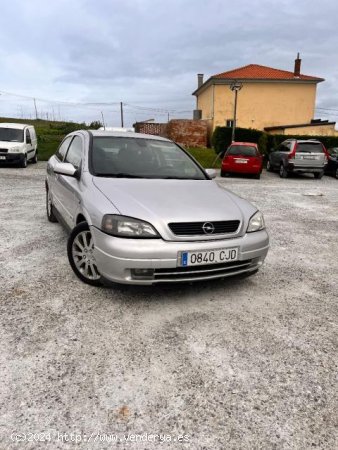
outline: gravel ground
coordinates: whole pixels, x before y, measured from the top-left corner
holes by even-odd
[[[0,286],[0,350],[0,449],[33,449],[46,448],[45,438],[50,449],[163,448],[207,449],[337,449],[337,397],[338,181],[328,177],[315,181],[310,175],[283,180],[276,174],[264,173],[261,180],[230,178],[217,180],[239,195],[249,199],[264,212],[271,239],[271,248],[264,266],[257,275],[246,280],[225,280],[176,286],[95,288],[83,284],[73,275],[66,257],[66,233],[60,225],[47,222],[45,215],[44,182],[45,162],[25,169],[0,168]],[[115,433],[121,438],[127,433],[143,435],[137,442],[108,443]],[[151,434],[165,434],[167,443],[152,442]],[[178,435],[185,435],[183,444],[178,439]]]

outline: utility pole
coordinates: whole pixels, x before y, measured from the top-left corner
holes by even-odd
[[[243,86],[244,85],[240,82],[235,81],[230,85],[230,89],[235,92],[234,110],[234,114],[232,130],[232,142],[236,141],[235,140],[236,119],[237,111],[237,98],[238,92]]]
[[[168,111],[168,122],[169,124],[170,117],[170,113]]]
[[[103,123],[104,131],[106,127],[105,126],[105,122],[103,113],[101,110],[101,114]]]
[[[33,101],[34,100],[35,113],[36,119],[37,120],[38,119],[38,115],[36,103],[36,99],[34,97]]]
[[[123,102],[120,102],[120,107],[121,121],[121,125],[122,129],[124,127],[124,123],[123,110]]]

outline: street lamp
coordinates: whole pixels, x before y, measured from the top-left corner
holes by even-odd
[[[243,86],[242,82],[234,81],[230,84],[230,89],[235,92],[234,112],[233,124],[232,129],[232,142],[234,142],[235,138],[236,119],[237,107],[237,96],[238,92]]]

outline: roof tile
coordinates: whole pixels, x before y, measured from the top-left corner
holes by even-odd
[[[263,80],[261,79],[278,80],[296,80],[298,79],[302,80],[315,81],[323,81],[323,78],[300,74],[300,77],[295,77],[293,72],[282,70],[260,65],[255,64],[251,64],[239,68],[218,74],[212,76],[211,78],[224,79],[237,79],[241,80],[250,79],[256,79]]]

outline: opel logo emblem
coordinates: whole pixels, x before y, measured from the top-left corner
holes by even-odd
[[[215,228],[213,224],[209,222],[207,222],[203,224],[202,228],[205,234],[212,234],[215,230]]]

